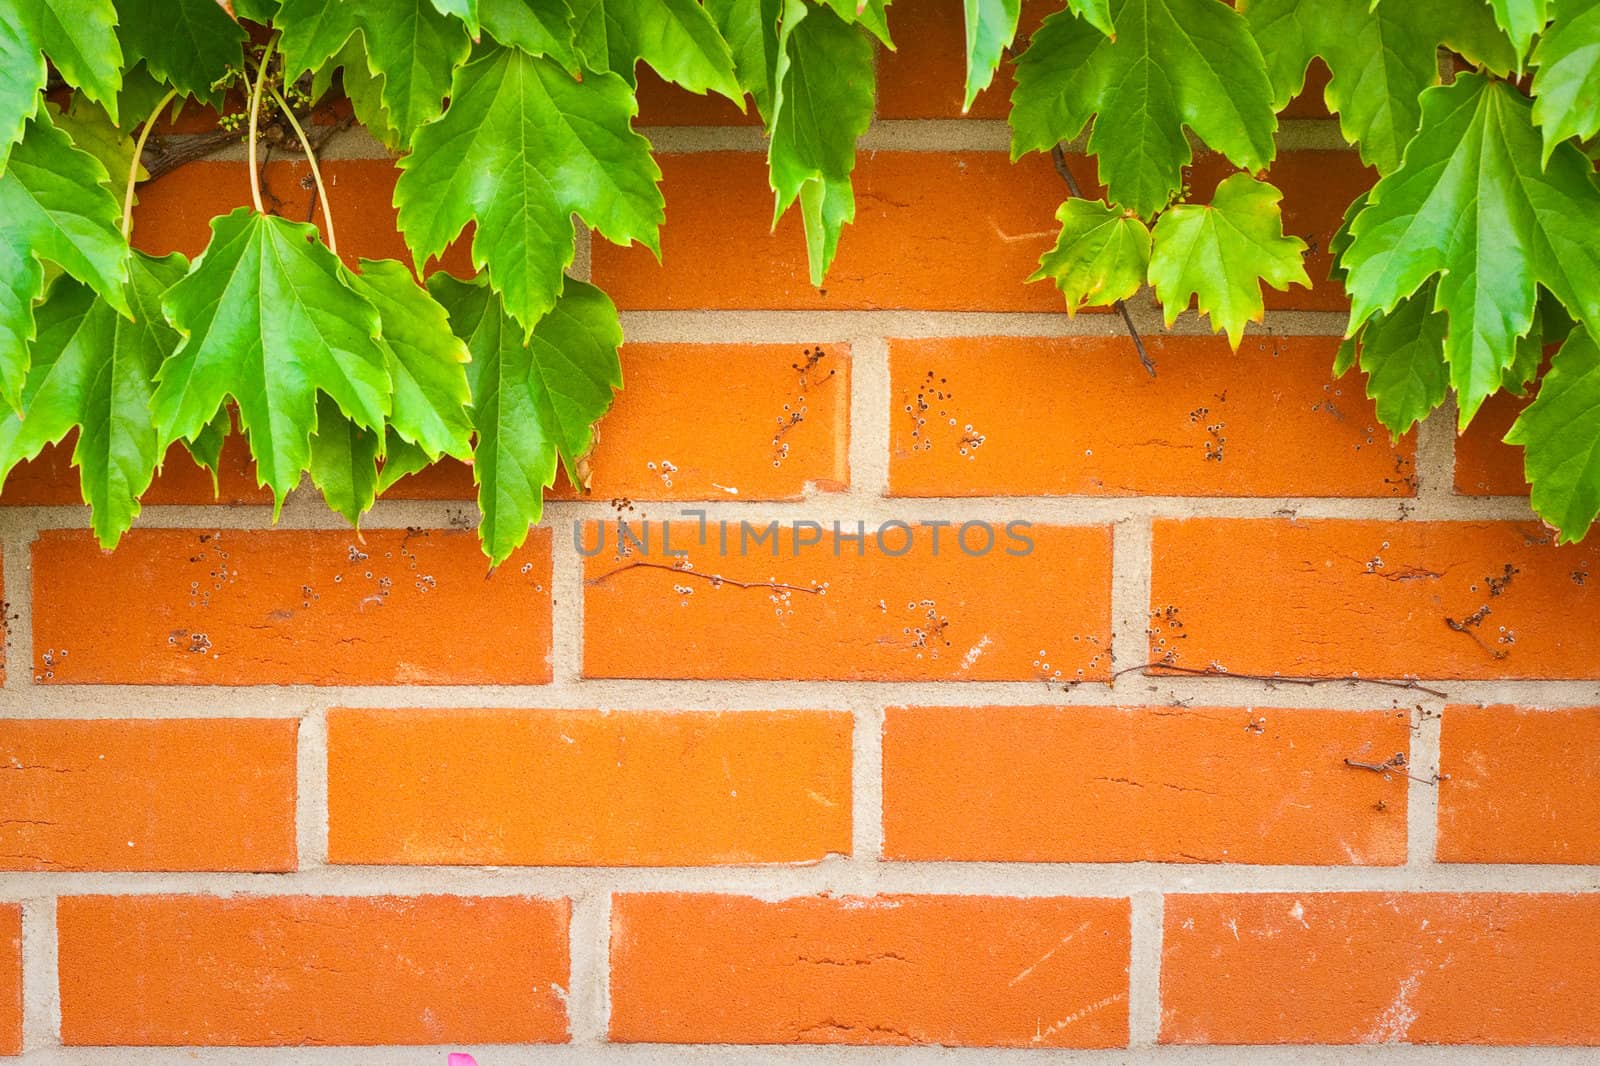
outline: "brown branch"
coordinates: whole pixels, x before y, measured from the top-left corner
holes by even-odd
[[[774,581],[758,582],[744,582],[718,575],[689,570],[666,564],[640,560],[628,564],[609,571],[585,582],[586,586],[598,586],[616,575],[635,569],[650,569],[663,570],[680,576],[700,579],[719,587],[724,584],[743,589],[766,589],[817,594],[819,590]]]
[[[1398,754],[1386,763],[1367,763],[1346,757],[1343,761],[1346,766],[1385,775],[1397,773],[1411,780],[1427,785],[1437,785],[1441,779],[1436,775],[1430,779],[1417,776],[1409,772],[1403,755]]]
[[[1156,376],[1156,367],[1146,351],[1139,333],[1124,300],[1118,298],[1113,306],[1120,314],[1137,351],[1141,363],[1145,370],[1152,378]],[[1051,150],[1051,158],[1057,172],[1067,184],[1072,197],[1082,200],[1083,196],[1067,163],[1062,146],[1058,142]]]
[[[1422,685],[1414,679],[1401,681],[1385,679],[1353,677],[1312,677],[1241,673],[1212,668],[1194,668],[1156,661],[1138,664],[1115,671],[1109,678],[1113,681],[1127,674],[1146,671],[1159,671],[1149,676],[1160,677],[1160,670],[1188,676],[1228,678],[1260,682],[1283,683],[1308,687],[1342,682],[1386,687],[1418,692],[1444,699],[1449,698],[1449,693]]]

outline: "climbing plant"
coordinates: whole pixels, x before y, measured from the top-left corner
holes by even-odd
[[[875,45],[892,46],[888,0],[0,0],[0,476],[76,429],[73,458],[100,542],[111,547],[131,524],[162,458],[175,442],[215,472],[224,437],[239,431],[277,508],[307,472],[330,506],[354,522],[395,479],[448,456],[473,461],[485,554],[499,563],[525,539],[561,464],[574,482],[620,378],[618,312],[603,292],[572,277],[576,220],[605,240],[656,247],[664,209],[650,143],[634,129],[638,65],[694,93],[717,93],[760,113],[777,216],[799,209],[813,282],[820,285],[853,212],[854,145],[873,115]],[[1384,425],[1399,435],[1454,395],[1462,428],[1494,392],[1540,389],[1506,439],[1524,448],[1534,508],[1567,539],[1581,538],[1600,512],[1600,231],[1600,0],[1063,0],[1024,41],[1019,0],[965,0],[968,106],[1013,61],[1012,153],[1050,152],[1068,180],[1059,237],[1031,280],[1053,280],[1071,311],[1119,305],[1149,283],[1169,322],[1193,305],[1235,344],[1263,312],[1262,286],[1308,285],[1302,241],[1283,233],[1279,191],[1260,177],[1275,157],[1278,114],[1302,89],[1314,58],[1330,68],[1325,97],[1343,135],[1380,177],[1349,209],[1333,251],[1353,308],[1334,372],[1360,367]],[[129,238],[147,138],[162,116],[194,102],[217,106],[248,147],[252,199],[212,222],[210,244],[196,260],[133,251]],[[394,204],[411,261],[341,261],[308,117],[332,92],[398,160]],[[299,143],[309,161],[324,227],[267,213],[258,180],[258,147],[268,126]],[[1205,203],[1191,198],[1183,180],[1197,141],[1235,166]],[[1101,198],[1081,197],[1062,150],[1077,143],[1096,163]],[[471,279],[436,273],[434,263],[470,228]]]

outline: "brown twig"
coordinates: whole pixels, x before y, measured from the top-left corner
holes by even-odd
[[[1411,780],[1427,785],[1437,785],[1440,779],[1437,774],[1432,779],[1420,777],[1410,773],[1403,754],[1397,753],[1392,759],[1384,763],[1367,763],[1346,757],[1343,761],[1346,766],[1385,775],[1397,773]]]
[[[1160,670],[1187,676],[1229,678],[1260,682],[1283,683],[1308,687],[1342,682],[1386,687],[1418,692],[1444,699],[1449,697],[1448,693],[1422,685],[1414,679],[1399,680],[1353,677],[1306,677],[1233,672],[1214,668],[1195,668],[1156,661],[1137,664],[1115,671],[1109,678],[1113,681],[1129,673],[1157,671],[1153,676],[1160,677]]]
[[[1137,351],[1141,363],[1145,370],[1152,378],[1156,376],[1156,367],[1146,351],[1139,333],[1124,300],[1118,298],[1113,306],[1120,314]],[[1051,158],[1057,172],[1064,180],[1074,198],[1083,199],[1082,194],[1066,161],[1063,147],[1059,143],[1051,148]]]
[[[586,586],[596,586],[619,574],[635,569],[653,569],[667,571],[680,576],[704,580],[716,586],[727,585],[742,589],[767,589],[815,594],[819,593],[819,589],[802,587],[774,581],[756,582],[744,582],[718,575],[689,570],[666,564],[640,560],[628,564],[609,571],[585,582]]]

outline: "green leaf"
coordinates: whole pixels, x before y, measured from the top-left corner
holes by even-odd
[[[778,28],[784,0],[705,0],[705,7],[730,47],[740,87],[756,101],[759,111],[770,127],[772,119],[773,79],[779,49]]]
[[[382,99],[386,79],[373,73],[362,36],[355,35],[345,42],[339,52],[320,67],[313,75],[311,95],[314,100],[321,100],[331,88],[335,73],[339,74],[344,94],[349,101],[355,118],[371,135],[393,151],[398,151],[405,147],[405,139],[397,128]]]
[[[371,75],[384,78],[380,94],[386,110],[403,143],[409,141],[417,128],[442,113],[444,97],[450,92],[452,73],[467,59],[472,47],[466,29],[458,19],[439,13],[432,0],[384,0],[380,2],[328,2],[324,0],[285,0],[278,23],[282,28],[281,46],[286,69],[293,75],[321,67],[338,54],[356,32],[363,37]]]
[[[569,278],[559,302],[526,342],[499,298],[484,284],[463,282],[441,273],[429,278],[429,288],[449,312],[452,329],[467,342],[472,358],[468,371],[473,400],[473,420],[477,436],[473,466],[481,515],[480,534],[485,552],[496,566],[521,544],[542,514],[542,491],[553,483],[559,456],[575,485],[584,483],[579,463],[593,445],[594,425],[611,405],[613,390],[622,386],[617,350],[623,337],[614,306],[601,290]]]
[[[1438,48],[1445,44],[1503,74],[1516,65],[1516,57],[1483,0],[1298,0],[1248,0],[1241,8],[1266,60],[1279,111],[1303,89],[1309,64],[1314,57],[1323,57],[1333,75],[1323,95],[1329,110],[1338,114],[1344,139],[1359,145],[1363,161],[1387,174],[1398,167],[1406,144],[1416,132],[1422,114],[1418,94],[1439,82]]]
[[[91,527],[103,548],[112,549],[140,511],[139,498],[149,486],[162,454],[161,442],[148,418],[156,368],[175,348],[179,338],[160,314],[161,295],[184,274],[187,263],[180,254],[158,259],[137,252],[132,261],[127,296],[135,318],[129,320],[87,286],[67,278],[56,285],[38,311],[39,333],[23,397],[25,418],[9,413],[0,423],[0,480],[21,460],[36,457],[45,445],[58,442],[77,426],[79,434],[73,454],[84,500],[92,507]]]
[[[1540,39],[1532,58],[1537,70],[1532,82],[1534,122],[1542,128],[1545,162],[1559,143],[1573,137],[1588,139],[1600,131],[1600,0],[1553,0],[1553,21]]]
[[[417,132],[413,152],[398,163],[403,171],[394,193],[400,227],[418,265],[442,252],[471,221],[476,223],[471,252],[475,268],[484,271],[526,333],[554,305],[574,253],[573,213],[616,244],[638,240],[659,254],[658,231],[665,209],[657,184],[660,176],[645,139],[630,128],[637,105],[626,84],[615,75],[588,73],[578,82],[553,62],[508,48],[491,48],[458,71],[446,114]]]
[[[47,80],[46,55],[67,84],[80,89],[116,119],[123,57],[115,32],[116,13],[111,0],[0,0],[0,174],[4,173],[11,148],[21,139]]]
[[[210,473],[214,496],[219,493],[219,478],[221,463],[221,455],[226,439],[232,431],[232,412],[225,404],[199,432],[181,441],[195,464]]]
[[[0,393],[13,409],[20,410],[21,394],[29,363],[28,346],[34,335],[33,303],[44,293],[44,262],[52,262],[99,293],[117,312],[129,312],[124,287],[128,270],[128,248],[119,231],[120,206],[105,186],[106,171],[94,157],[75,148],[67,134],[55,128],[41,100],[22,141],[13,149],[7,170],[0,177]]]
[[[824,0],[833,13],[847,24],[860,26],[868,30],[886,47],[893,50],[895,46],[891,40],[887,24],[887,7],[890,0]]]
[[[1511,39],[1518,58],[1517,71],[1521,73],[1521,58],[1526,55],[1532,38],[1542,31],[1549,18],[1549,0],[1489,0],[1496,21]]]
[[[1018,60],[1011,118],[1013,158],[1076,139],[1092,117],[1096,118],[1087,148],[1098,157],[1100,181],[1107,187],[1111,201],[1148,218],[1169,204],[1181,186],[1183,168],[1192,158],[1186,127],[1242,169],[1259,172],[1273,158],[1276,124],[1272,90],[1260,51],[1240,14],[1217,0],[1113,0],[1110,6],[1117,36],[1111,38],[1066,10],[1048,17]]]
[[[106,171],[106,179],[101,183],[119,199],[125,190],[125,184],[133,164],[134,144],[132,137],[121,131],[98,104],[75,94],[66,111],[58,114],[52,113],[52,119],[57,128],[66,131],[76,148],[95,157]],[[139,180],[148,179],[148,172],[140,165]]]
[[[1500,388],[1506,367],[1515,359],[1517,339],[1530,332],[1540,283],[1593,330],[1600,319],[1600,197],[1589,162],[1571,145],[1561,145],[1541,170],[1539,133],[1532,125],[1529,102],[1509,85],[1466,73],[1452,85],[1428,90],[1423,96],[1424,121],[1399,170],[1381,180],[1351,225],[1352,241],[1342,257],[1352,308],[1349,333],[1378,311],[1388,312],[1431,277],[1439,276],[1435,306],[1450,317],[1445,349],[1459,403],[1460,425],[1465,428],[1485,398]]]
[[[340,514],[354,526],[358,526],[361,515],[372,508],[378,489],[378,459],[383,432],[364,429],[354,423],[341,412],[338,405],[323,392],[317,395],[316,431],[311,440],[309,471],[313,483],[319,490],[329,508]]]
[[[663,78],[697,94],[712,90],[742,104],[743,97],[734,73],[732,54],[708,12],[695,0],[567,0],[573,15],[577,47],[592,68],[617,74],[631,87],[635,84],[634,68],[641,59]]]
[[[1337,348],[1332,373],[1334,378],[1342,378],[1358,363],[1359,351],[1357,338],[1343,338]]]
[[[247,37],[246,31],[213,0],[116,0],[118,30],[130,64],[142,59],[152,76],[190,96],[213,101],[221,96],[211,87],[229,71],[244,69],[243,45]]]
[[[1283,234],[1279,204],[1283,195],[1274,186],[1237,173],[1220,183],[1210,205],[1179,204],[1165,211],[1154,229],[1149,275],[1169,327],[1194,297],[1201,312],[1210,316],[1214,329],[1226,330],[1233,348],[1237,349],[1248,321],[1260,322],[1264,314],[1261,281],[1283,291],[1292,283],[1311,287],[1302,259],[1307,247],[1301,239]]]
[[[1110,306],[1135,294],[1143,285],[1151,255],[1151,233],[1142,221],[1108,206],[1104,201],[1073,198],[1062,203],[1055,214],[1062,227],[1055,247],[1041,255],[1039,268],[1027,281],[1052,279],[1065,298],[1069,316],[1086,307]]]
[[[1506,442],[1523,445],[1525,473],[1532,486],[1531,503],[1536,512],[1559,531],[1558,542],[1575,542],[1582,539],[1600,512],[1600,417],[1600,351],[1587,328],[1576,328],[1553,359],[1533,403],[1524,410],[1505,437]]]
[[[786,0],[779,44],[769,154],[769,178],[776,195],[774,222],[798,199],[802,201],[812,285],[820,285],[833,256],[843,224],[854,218],[854,202],[850,176],[855,164],[855,142],[870,124],[873,106],[874,67],[871,43],[826,8],[807,8],[802,0]]]
[[[407,475],[416,473],[428,467],[435,460],[418,446],[401,438],[391,430],[386,434],[383,462],[378,472],[377,491],[380,495]]]
[[[276,511],[308,465],[310,436],[317,422],[317,392],[327,393],[350,420],[365,428],[381,431],[390,402],[387,356],[378,340],[380,315],[367,300],[352,289],[338,260],[317,240],[315,227],[241,209],[212,221],[212,241],[186,277],[169,290],[163,303],[167,317],[185,338],[182,347],[162,366],[150,410],[165,441],[197,435],[232,396],[256,463],[258,482],[273,489]]]
[[[518,48],[533,56],[547,56],[555,60],[570,72],[576,72],[580,65],[575,45],[571,14],[562,0],[481,0],[483,25],[499,44]]]
[[[1375,401],[1379,420],[1397,438],[1445,401],[1449,385],[1449,370],[1443,352],[1448,319],[1433,309],[1432,283],[1419,293],[1402,301],[1391,314],[1375,316],[1360,332],[1360,367],[1368,376],[1365,394]]]
[[[432,0],[434,8],[441,14],[455,16],[464,22],[475,41],[478,37],[480,31],[479,12],[480,0]]]
[[[966,82],[963,111],[968,110],[979,92],[989,86],[1005,52],[1015,38],[1020,14],[1021,0],[965,0]]]
[[[471,454],[470,392],[465,368],[470,359],[466,345],[452,333],[445,309],[416,281],[406,265],[390,260],[363,260],[351,283],[379,312],[383,343],[389,356],[387,364],[393,387],[392,408],[388,421],[390,429],[406,440],[420,446],[432,460],[445,453],[464,459]]]
[[[1102,32],[1106,37],[1114,36],[1114,29],[1110,7],[1110,0],[1067,0],[1066,8]]]

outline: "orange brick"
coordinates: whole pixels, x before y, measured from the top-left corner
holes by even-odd
[[[883,807],[886,858],[917,861],[1124,862],[1130,861],[1393,865],[1406,861],[1406,779],[1363,772],[1344,765],[1345,756],[1379,762],[1408,748],[1409,732],[1406,712],[1204,708],[925,707],[889,709],[884,732]]]
[[[295,869],[296,720],[290,719],[248,720],[13,720],[0,721],[0,770],[0,806],[9,816],[0,823],[0,868],[18,870],[195,870],[280,871]]]
[[[1600,990],[1600,895],[1310,893],[1167,896],[1165,904],[1161,1040],[1168,1043],[1261,1044],[1296,1043],[1592,1044],[1600,1042],[1600,1016],[1593,1007]]]
[[[1503,438],[1522,411],[1532,402],[1532,396],[1518,397],[1501,391],[1486,400],[1466,430],[1457,437],[1455,447],[1454,490],[1457,494],[1473,496],[1528,496],[1529,485],[1524,475],[1524,451],[1521,447],[1504,443]]]
[[[634,123],[635,127],[730,126],[761,126],[761,118],[752,100],[747,99],[743,114],[733,102],[716,93],[696,94],[664,81],[648,66],[641,64],[636,68],[639,114]]]
[[[821,290],[810,287],[799,211],[790,211],[772,232],[772,199],[761,154],[733,152],[660,155],[668,223],[662,228],[662,263],[643,248],[624,249],[596,240],[592,250],[592,277],[623,309],[760,308],[805,310],[894,308],[987,311],[1056,311],[1064,305],[1052,286],[1023,284],[1058,233],[1054,216],[1063,188],[1048,159],[1034,156],[1012,167],[1004,153],[956,153],[862,152],[855,173],[857,221],[846,227],[834,265]]]
[[[1556,547],[1547,531],[1530,523],[1407,522],[1190,519],[1154,522],[1150,659],[1186,669],[1218,669],[1240,674],[1486,679],[1490,678],[1600,678],[1600,584],[1587,576],[1600,573],[1600,544]]]
[[[1446,708],[1442,724],[1437,858],[1446,862],[1541,863],[1600,863],[1600,706],[1556,711],[1509,706],[1476,707],[1454,706]]]
[[[615,896],[612,910],[610,1036],[613,1041],[683,1043],[929,1044],[1032,1047],[1115,1047],[1128,1041],[1129,905],[1124,899],[959,897],[953,896],[810,897],[774,902],[724,895],[641,894]]]
[[[102,553],[87,531],[45,531],[33,548],[35,677],[38,682],[157,684],[538,684],[550,681],[550,533],[536,529],[528,544],[491,575],[471,530],[213,531],[148,529],[129,532],[115,553]]]
[[[961,117],[966,73],[965,23],[962,6],[942,0],[898,0],[890,10],[890,26],[897,50],[879,50],[877,69],[877,113],[882,119],[948,119]],[[967,117],[978,119],[1005,120],[1010,113],[1010,99],[1014,86],[1011,61],[1003,59],[991,85],[976,98]],[[1056,5],[1028,0],[1023,3],[1018,28],[1019,38],[1031,34]]]
[[[271,493],[257,486],[247,444],[243,436],[231,436],[225,441],[216,486],[210,473],[197,465],[181,444],[173,444],[164,457],[163,464],[141,501],[146,505],[223,503],[228,504],[270,504]],[[70,506],[83,504],[77,471],[70,463],[76,434],[70,435],[61,444],[45,448],[36,459],[19,464],[5,481],[0,505],[51,506]]]
[[[378,864],[606,865],[690,865],[816,861],[831,852],[849,853],[851,829],[851,717],[843,712],[702,712],[692,713],[563,711],[339,710],[329,718],[329,853],[332,862]]]
[[[648,535],[648,545],[618,559],[617,524],[587,524],[581,551],[593,553],[585,562],[584,672],[591,677],[895,680],[1024,680],[1054,676],[1041,667],[1041,654],[1066,679],[1109,677],[1110,537],[1107,527],[1031,527],[970,524],[965,541],[976,556],[960,550],[961,525],[940,529],[904,524],[886,529],[881,545],[868,524],[864,550],[826,530],[799,529],[801,542],[815,534],[820,543],[795,545],[794,527],[780,524],[763,544],[743,539],[747,531],[766,533],[769,526],[707,522],[703,547],[695,522],[632,524],[634,536]],[[848,534],[857,524],[840,522]]]
[[[211,240],[210,219],[250,203],[249,170],[243,162],[198,161],[140,186],[140,202],[135,210],[134,247],[158,255],[177,250],[194,259]],[[412,260],[399,232],[391,196],[399,173],[390,161],[380,159],[326,160],[321,165],[338,231],[340,256],[352,268],[360,258],[390,258],[409,264]],[[319,206],[313,214],[309,169],[302,159],[269,163],[262,196],[272,195],[276,213],[294,220],[312,219],[320,228],[325,223]],[[462,276],[472,275],[467,242],[459,242],[443,255],[438,265]]]
[[[359,897],[68,896],[58,903],[62,1043],[69,1045],[198,1045],[265,1046],[560,1042],[567,1039],[568,902],[520,897]]]
[[[0,904],[0,1055],[18,1055],[21,1051],[22,1003],[21,916],[21,907],[15,904]]]
[[[1330,338],[1251,338],[1234,354],[1223,337],[1151,337],[1144,342],[1160,368],[1155,379],[1141,373],[1127,337],[897,339],[891,342],[891,493],[906,496],[1026,495],[1414,496],[1414,435],[1394,447],[1361,391],[1327,379],[1337,341]]]

